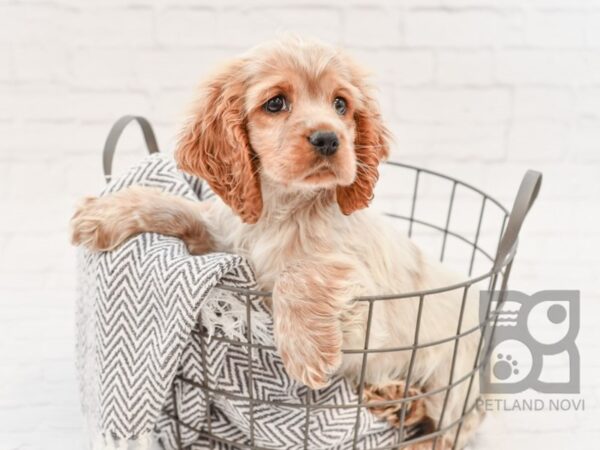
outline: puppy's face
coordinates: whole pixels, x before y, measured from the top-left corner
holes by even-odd
[[[259,219],[262,211],[261,181],[266,178],[288,190],[307,191],[321,189],[334,189],[341,211],[346,215],[369,204],[378,174],[377,165],[388,153],[388,133],[381,121],[377,105],[371,95],[363,73],[348,57],[329,46],[297,40],[284,40],[258,47],[228,65],[205,83],[193,117],[183,133],[175,156],[181,168],[205,179],[219,196],[246,222],[253,223]]]
[[[355,108],[363,105],[360,92],[345,75],[340,61],[331,61],[327,66],[314,68],[309,62],[292,59],[266,57],[255,62],[249,86],[245,96],[245,105],[250,146],[259,158],[262,175],[289,188],[309,189],[351,185],[356,178],[357,160],[355,151],[356,123],[354,118]]]

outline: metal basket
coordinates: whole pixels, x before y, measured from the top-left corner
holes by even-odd
[[[462,265],[466,273],[464,282],[440,288],[413,292],[401,292],[391,295],[359,297],[355,301],[368,303],[368,318],[363,348],[344,349],[343,353],[363,355],[356,403],[328,405],[311,404],[309,394],[305,404],[291,405],[257,398],[250,388],[248,397],[250,433],[246,442],[233,442],[211,433],[211,411],[207,411],[208,424],[205,430],[196,429],[174,416],[179,448],[184,449],[181,437],[181,427],[188,427],[208,440],[211,448],[221,444],[241,449],[270,450],[255,444],[254,407],[259,404],[268,404],[290,408],[297,408],[305,413],[304,449],[308,449],[308,435],[311,412],[319,408],[346,408],[357,409],[353,448],[357,448],[360,413],[361,408],[396,404],[401,405],[401,411],[398,443],[378,448],[378,450],[403,448],[416,443],[432,439],[434,449],[438,443],[438,438],[449,430],[456,429],[452,448],[456,448],[464,419],[476,406],[469,397],[474,379],[486,365],[489,347],[483,344],[492,340],[497,317],[494,313],[501,305],[507,290],[507,284],[517,248],[518,235],[523,222],[539,191],[542,177],[538,172],[528,170],[522,181],[510,213],[501,203],[477,188],[446,175],[429,170],[389,161],[383,168],[382,181],[393,178],[396,191],[398,180],[409,180],[409,185],[401,192],[395,191],[386,203],[386,207],[394,209],[386,214],[405,230],[409,237],[417,241],[430,241],[429,250],[438,252],[440,261],[449,262],[452,243],[462,246],[462,256],[454,260],[455,265]],[[415,354],[420,348],[447,344],[453,342],[452,368],[447,385],[442,389],[445,399],[438,424],[442,424],[450,390],[462,382],[469,383],[462,413],[459,419],[427,434],[406,439],[403,421],[409,401],[441,393],[433,391],[396,400],[371,403],[363,401],[367,356],[374,352],[412,352],[405,382],[410,387]],[[372,312],[376,302],[401,299],[418,301],[418,311],[413,343],[407,346],[374,350],[369,348]],[[419,338],[423,304],[429,296],[454,289],[463,291],[462,302],[456,334],[437,341],[420,343]],[[478,325],[467,330],[461,330],[462,314],[468,289],[483,286],[497,301],[494,310],[490,301]],[[245,342],[220,337],[230,344],[246,348],[248,355],[256,348],[270,350],[274,348],[253,342],[250,331],[252,324],[252,301],[260,301],[271,293],[224,286],[220,289],[232,290],[246,298],[247,338]],[[454,376],[454,368],[459,340],[470,334],[481,331],[480,338],[472,370],[457,380]],[[115,141],[122,130],[131,120],[137,120],[142,127],[147,144],[151,152],[158,151],[151,129],[144,119],[130,116],[118,121]],[[210,400],[216,395],[227,397],[232,394],[178,376],[180,383],[193,385],[203,397]],[[104,154],[105,173],[110,173],[115,142],[108,142]],[[466,211],[471,211],[474,219],[471,228],[465,223]],[[429,211],[443,211],[437,220],[427,216]],[[252,360],[249,355],[247,368],[251,380],[253,376]],[[461,196],[468,199],[464,201],[463,212],[457,212]],[[390,176],[386,171],[402,172],[400,177]],[[199,331],[204,349],[208,338]],[[172,402],[175,406],[178,400],[173,390]],[[208,373],[205,359],[203,373]],[[380,197],[386,200],[385,191]]]
[[[469,382],[462,415],[459,420],[438,429],[431,433],[390,446],[378,447],[379,450],[399,448],[434,438],[433,449],[437,443],[435,438],[456,427],[454,446],[455,448],[464,418],[476,405],[469,406],[469,395],[474,378],[484,366],[488,358],[484,348],[484,337],[491,340],[496,323],[490,302],[484,318],[476,327],[463,331],[458,323],[456,334],[435,342],[419,343],[420,319],[423,303],[428,296],[449,290],[464,290],[463,307],[467,291],[475,284],[486,283],[488,291],[502,302],[517,247],[517,237],[525,216],[535,200],[541,183],[541,174],[531,171],[527,172],[522,182],[511,213],[497,201],[482,191],[468,184],[436,172],[403,164],[391,162],[387,166],[406,172],[412,172],[413,185],[410,195],[410,214],[387,213],[392,219],[407,223],[408,236],[414,236],[416,226],[431,230],[441,237],[439,253],[441,262],[447,256],[449,240],[457,240],[470,248],[470,254],[466,261],[468,277],[464,282],[443,288],[381,296],[356,297],[355,302],[368,302],[368,318],[364,348],[344,349],[344,353],[362,354],[362,364],[358,392],[358,401],[354,404],[335,404],[334,408],[355,408],[357,412],[353,449],[357,446],[359,412],[360,408],[395,404],[402,404],[401,423],[398,432],[402,438],[404,431],[403,419],[406,412],[406,404],[420,396],[435,395],[434,391],[397,400],[374,403],[362,402],[367,356],[374,351],[369,346],[372,313],[375,302],[397,299],[418,299],[419,309],[413,343],[408,346],[375,350],[381,352],[411,351],[411,356],[405,385],[410,386],[413,365],[416,351],[424,346],[441,345],[454,340],[453,367],[459,340],[468,334],[481,330],[481,336],[473,369],[465,376],[455,380],[452,373],[448,374],[448,384],[445,389],[445,399],[439,423],[443,422],[448,396],[453,387],[463,382]],[[420,186],[426,182],[428,177],[448,181],[447,203],[444,223],[440,225],[420,218],[417,213]],[[478,217],[473,239],[451,229],[451,224],[457,193],[461,189],[465,189],[479,198]],[[249,442],[232,442],[211,433],[210,416],[207,430],[194,430],[210,441],[211,446],[218,442],[242,449],[264,449],[255,445],[254,434],[253,409],[256,404],[279,404],[275,401],[254,398],[251,391],[247,399],[250,406],[250,431]],[[499,231],[495,240],[495,252],[486,249],[480,241],[484,233],[483,226],[485,217],[492,209],[500,214],[501,219],[497,225]],[[224,289],[234,290],[247,298],[247,316],[248,330],[251,326],[251,301],[260,301],[271,293],[220,286]],[[313,409],[332,406],[314,405],[308,401],[303,405],[280,405],[290,408],[297,408],[305,411],[306,417],[304,448],[308,449],[308,425]],[[226,392],[180,378],[183,383],[192,383],[206,399],[216,395],[231,395]],[[247,348],[249,355],[252,348],[272,349],[270,347],[254,343],[249,332],[246,342],[229,340],[231,344]],[[491,267],[478,275],[472,276],[478,256]],[[177,430],[188,425],[176,418]],[[248,370],[251,378],[253,371],[250,358]],[[203,344],[207,337],[202,335]]]

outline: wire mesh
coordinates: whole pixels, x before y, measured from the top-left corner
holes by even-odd
[[[471,396],[474,382],[487,359],[482,353],[484,340],[493,334],[494,322],[490,324],[492,315],[491,304],[475,326],[464,329],[463,319],[468,295],[475,288],[486,288],[493,292],[506,290],[516,245],[512,246],[504,259],[500,261],[498,253],[509,215],[507,209],[494,199],[479,189],[451,177],[425,169],[397,163],[387,163],[385,170],[397,173],[391,176],[395,180],[409,180],[407,189],[399,193],[396,182],[388,191],[377,192],[386,214],[395,224],[421,247],[429,245],[428,253],[438,255],[440,260],[465,274],[465,281],[444,287],[413,292],[400,292],[389,295],[357,297],[354,301],[367,303],[367,321],[363,348],[344,348],[343,354],[361,356],[361,368],[357,388],[357,399],[356,403],[324,404],[314,403],[312,394],[309,390],[304,403],[298,404],[258,398],[252,390],[253,364],[253,351],[274,350],[272,346],[252,342],[252,302],[264,300],[271,293],[223,285],[218,288],[241,294],[246,301],[247,332],[245,341],[214,335],[209,338],[246,349],[248,356],[249,393],[247,397],[235,395],[219,388],[215,382],[210,380],[205,357],[202,358],[204,379],[202,383],[178,376],[178,382],[192,386],[206,399],[208,421],[205,428],[198,429],[179,419],[176,406],[172,417],[176,423],[179,448],[183,448],[180,427],[187,427],[207,439],[212,450],[217,443],[240,449],[273,450],[257,444],[255,436],[255,406],[271,405],[302,410],[304,415],[303,448],[308,450],[311,414],[318,409],[356,409],[353,448],[358,447],[361,409],[397,405],[401,407],[397,443],[376,448],[380,450],[401,448],[431,439],[433,449],[440,448],[440,437],[454,431],[453,449],[457,447],[464,420],[476,406]],[[447,384],[436,389],[413,395],[406,389],[401,399],[364,402],[365,375],[369,356],[380,353],[411,352],[405,379],[406,386],[410,386],[417,352],[440,345],[450,345],[452,357]],[[369,348],[373,311],[377,303],[387,301],[418,301],[413,343],[391,348]],[[454,290],[463,294],[457,297],[461,303],[455,333],[442,339],[420,342],[422,315],[427,301],[435,301],[431,296]],[[248,402],[250,433],[244,442],[234,442],[213,433],[210,406],[215,395]],[[441,411],[435,431],[419,436],[406,436],[405,421],[409,402],[436,395],[443,396]],[[455,366],[461,340],[474,333],[480,333],[471,370],[457,377]],[[447,423],[447,409],[451,390],[464,383],[468,384],[460,417]],[[436,221],[425,216],[425,212],[433,208],[446,213]],[[474,220],[465,220],[466,214],[456,210],[462,207],[466,211],[475,211]],[[206,349],[207,334],[200,332],[202,352]],[[453,258],[450,246],[463,248]],[[432,186],[436,184],[443,187],[437,191]]]

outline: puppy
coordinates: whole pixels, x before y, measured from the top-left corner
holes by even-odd
[[[380,162],[387,157],[389,136],[363,70],[344,53],[319,43],[288,39],[259,46],[227,65],[207,80],[178,144],[175,157],[181,169],[205,179],[221,199],[213,202],[193,202],[144,187],[130,188],[102,198],[85,200],[72,220],[73,242],[95,250],[111,250],[135,233],[156,232],[183,238],[191,252],[226,251],[242,255],[252,262],[261,289],[272,291],[272,307],[277,347],[289,375],[312,388],[324,387],[334,372],[358,380],[362,370],[362,354],[342,353],[342,349],[364,349],[369,303],[352,301],[359,296],[414,292],[448,286],[463,281],[435,261],[427,259],[409,239],[397,235],[381,217],[366,208],[372,198]],[[436,443],[436,449],[451,448],[463,407],[469,411],[456,446],[462,448],[479,423],[479,415],[472,407],[479,394],[478,376],[469,376],[474,367],[479,340],[476,294],[459,289],[423,297],[372,302],[369,349],[383,349],[413,345],[417,320],[420,316],[419,346],[412,359],[410,350],[370,353],[364,372],[367,383],[378,388],[365,391],[366,398],[401,399],[405,389],[383,388],[407,377],[411,365],[410,383],[426,394],[422,401],[435,429],[445,430]],[[460,330],[473,330],[460,338],[453,366],[454,339],[435,346],[426,343],[452,337]],[[390,409],[373,407],[373,411],[389,419]],[[445,390],[452,377],[455,387]]]

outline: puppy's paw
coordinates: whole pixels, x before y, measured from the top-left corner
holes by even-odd
[[[71,241],[73,245],[81,245],[93,251],[107,251],[115,248],[130,236],[132,233],[131,227],[127,225],[127,219],[123,220],[130,212],[124,210],[119,203],[106,198],[87,197],[81,201],[77,208],[75,213],[70,222],[71,228]]]
[[[95,197],[86,197],[80,201],[70,222],[71,232],[71,243],[74,245],[79,245],[87,247],[88,249],[97,251],[102,250],[99,240],[99,230],[101,221],[99,221],[97,204],[99,199]]]
[[[394,428],[400,428],[402,419],[404,420],[404,427],[408,435],[414,436],[428,434],[434,430],[433,421],[427,415],[424,398],[423,397],[402,402],[403,399],[417,396],[423,392],[415,387],[406,387],[404,381],[397,381],[381,386],[365,385],[363,393],[365,403],[371,403],[387,401],[394,401],[393,403],[377,406],[369,407],[369,411],[379,418],[385,420]],[[404,417],[402,417],[402,404],[406,403]]]
[[[302,260],[290,264],[280,275],[274,286],[273,293],[273,313],[277,346],[289,375],[293,378],[314,389],[322,388],[328,384],[330,376],[334,374],[342,363],[342,315],[353,297],[352,286],[352,278],[353,268],[344,263],[310,261]]]
[[[339,337],[335,335],[323,335],[316,338],[313,336],[304,338],[297,336],[295,340],[292,336],[282,337],[282,339],[288,339],[284,342],[278,342],[278,348],[288,374],[293,379],[313,389],[319,389],[328,385],[331,377],[337,370],[340,366],[342,361],[342,354],[341,349],[342,343],[341,332]]]

